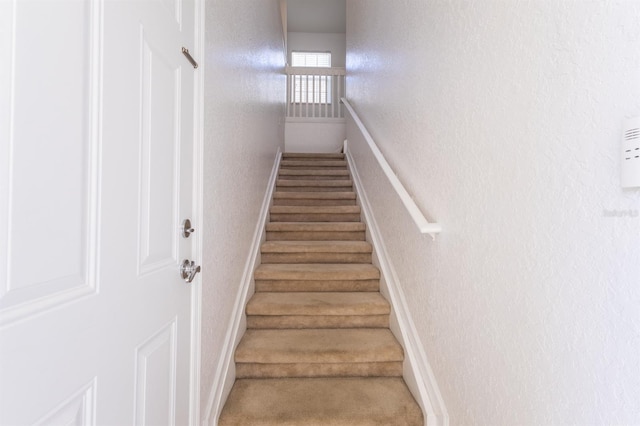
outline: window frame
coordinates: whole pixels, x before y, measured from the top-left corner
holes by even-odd
[[[291,67],[303,67],[326,68],[332,68],[332,51],[321,51],[299,50],[292,50],[291,55]],[[317,55],[328,55],[328,65],[306,65],[308,64],[300,65],[295,65],[294,60],[294,54]]]

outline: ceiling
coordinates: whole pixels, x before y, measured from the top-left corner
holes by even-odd
[[[287,0],[287,30],[291,32],[330,33],[346,33],[346,0]]]

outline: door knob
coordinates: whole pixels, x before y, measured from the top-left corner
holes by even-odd
[[[201,267],[199,265],[195,265],[195,261],[190,261],[187,259],[185,259],[180,266],[179,270],[181,278],[185,280],[187,283],[191,283],[195,277],[195,275],[201,271]]]

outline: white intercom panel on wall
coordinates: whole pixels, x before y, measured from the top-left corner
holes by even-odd
[[[624,121],[624,126],[622,138],[622,163],[621,184],[623,188],[627,188],[640,187],[640,116]]]

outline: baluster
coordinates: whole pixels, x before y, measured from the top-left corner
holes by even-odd
[[[297,110],[298,108],[297,117],[300,117],[302,113],[301,109],[302,97],[302,78],[299,74],[296,78],[298,79],[298,87],[297,89],[299,93],[298,92]]]
[[[320,118],[322,117],[322,80],[323,76],[319,74],[318,79],[318,107],[317,105],[318,110],[317,113]]]
[[[336,117],[338,118],[342,117],[341,110],[340,96],[341,92],[341,88],[342,80],[340,75],[339,74],[336,78],[337,85],[336,90],[336,94],[337,98],[336,100],[337,108]]]
[[[312,87],[313,94],[312,113],[312,117],[315,118],[316,112],[317,99],[316,98],[316,76],[314,75],[312,76],[313,88]]]
[[[329,97],[328,88],[328,77],[330,76],[323,76],[324,90],[325,97],[324,98],[324,108],[322,116],[323,118],[327,118],[328,114],[328,101]]]
[[[287,73],[286,80],[287,87],[286,90],[286,117],[290,117],[290,107],[291,103],[290,100],[291,100],[290,96],[291,88],[291,75]]]
[[[307,86],[305,92],[306,97],[305,99],[306,103],[305,107],[306,111],[305,112],[305,117],[309,118],[309,74],[307,74]]]
[[[336,100],[336,101],[338,104],[338,117],[342,118],[342,110],[340,101],[341,93],[341,88],[342,76],[338,76],[337,79],[338,86],[337,88],[337,92],[338,96]]]
[[[331,88],[332,95],[331,104],[331,110],[332,108],[331,114],[331,118],[335,118],[335,103],[336,99],[335,92],[336,86],[335,82],[336,76],[332,74],[331,79],[331,83],[332,81]]]

